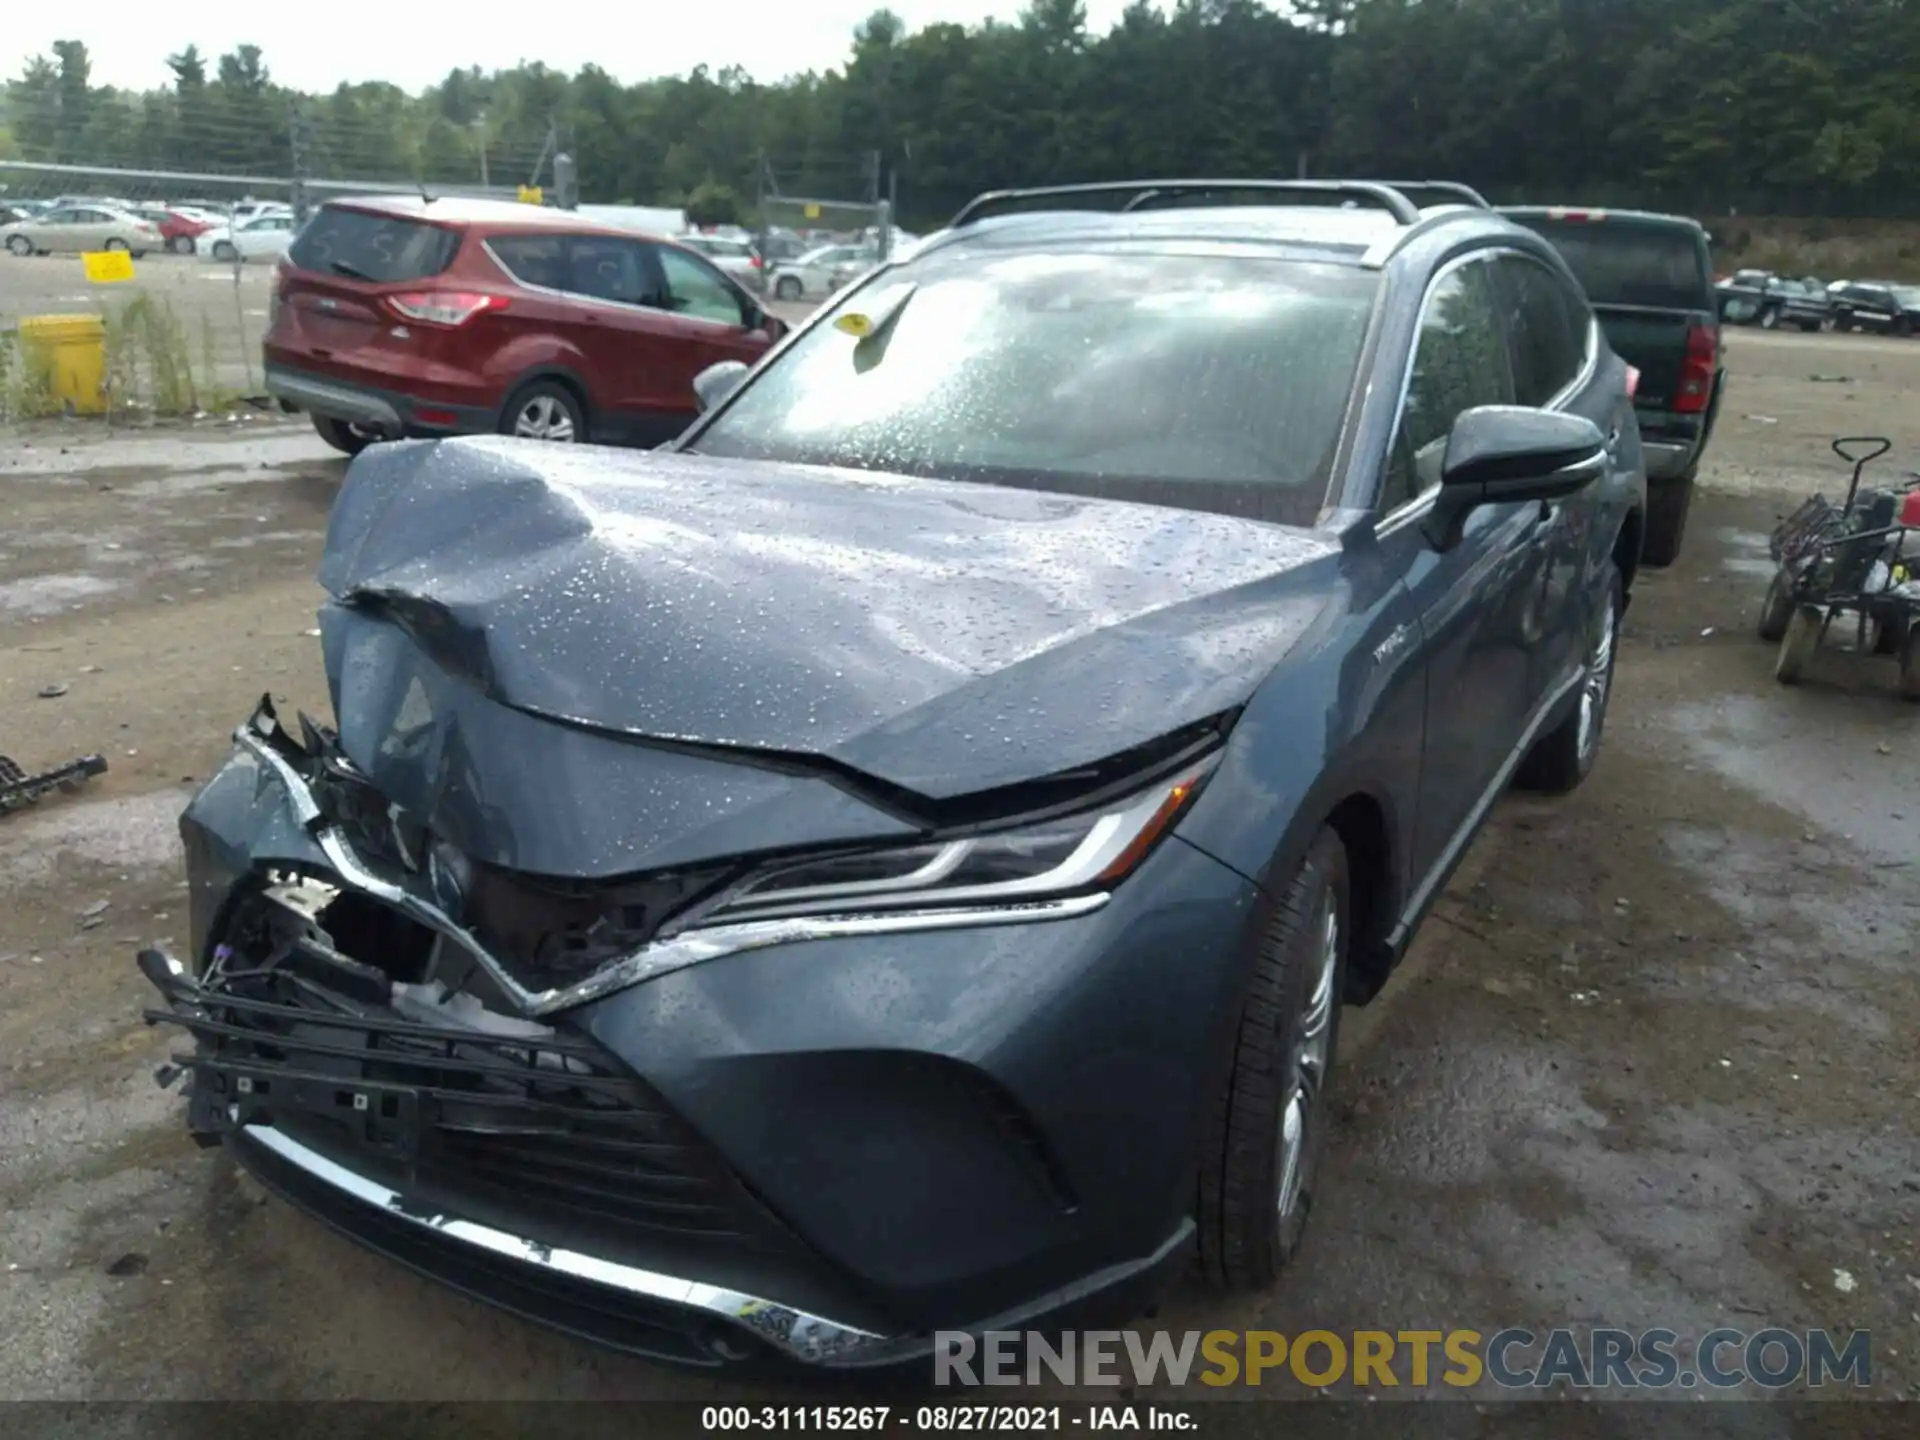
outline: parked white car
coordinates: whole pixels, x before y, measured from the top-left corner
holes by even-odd
[[[150,222],[122,211],[96,206],[68,206],[51,209],[37,216],[0,227],[0,243],[17,256],[114,250],[129,251],[135,258],[164,247],[160,230]]]
[[[230,227],[215,227],[196,237],[197,253],[206,260],[227,264],[276,259],[286,253],[298,229],[298,223],[293,214],[268,212]]]
[[[760,260],[749,240],[702,233],[690,233],[676,237],[677,241],[707,256],[720,269],[744,285],[756,289],[760,286],[761,271]]]
[[[774,269],[769,279],[768,292],[776,298],[790,300],[825,297],[840,288],[876,263],[876,255],[866,247],[852,245],[831,245],[817,248]]]

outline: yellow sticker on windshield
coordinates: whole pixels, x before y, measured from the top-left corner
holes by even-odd
[[[872,319],[864,313],[852,312],[838,317],[834,322],[835,328],[856,338],[864,338],[873,332],[874,326]]]

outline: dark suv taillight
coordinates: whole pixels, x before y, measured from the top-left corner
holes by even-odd
[[[1695,324],[1687,333],[1685,351],[1672,404],[1675,411],[1681,413],[1698,413],[1706,410],[1711,400],[1717,366],[1718,337],[1710,327]]]
[[[490,310],[496,311],[508,308],[507,298],[492,293],[436,290],[402,293],[386,297],[386,304],[402,319],[452,327],[461,325],[477,315]]]

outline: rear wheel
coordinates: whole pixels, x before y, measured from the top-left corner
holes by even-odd
[[[1680,553],[1694,488],[1695,471],[1691,469],[1685,475],[1671,480],[1651,482],[1649,486],[1648,510],[1641,562],[1651,567],[1663,568],[1672,564]]]
[[[776,298],[787,300],[795,300],[801,298],[803,291],[802,282],[797,278],[792,276],[783,276],[776,282],[775,291]]]
[[[1910,317],[1903,315],[1893,321],[1892,331],[1895,335],[1903,338],[1911,336],[1913,332],[1913,322]]]
[[[1825,617],[1821,607],[1798,604],[1788,619],[1777,656],[1775,674],[1781,684],[1796,685],[1810,669],[1822,635]]]
[[[1268,1288],[1299,1248],[1310,1211],[1327,1129],[1327,1082],[1332,1068],[1351,934],[1350,881],[1346,851],[1336,831],[1323,826],[1285,892],[1261,948],[1239,1020],[1230,1075],[1208,1121],[1197,1190],[1200,1255],[1206,1274],[1219,1287],[1244,1290]]]
[[[216,241],[212,248],[211,254],[215,260],[224,263],[232,263],[238,259],[238,252],[232,244],[226,241]]]
[[[1564,721],[1536,741],[1522,765],[1517,778],[1521,788],[1552,794],[1566,794],[1583,782],[1593,767],[1602,737],[1614,668],[1619,616],[1623,608],[1623,588],[1618,570],[1611,567],[1602,608],[1590,637],[1577,702]]]
[[[1758,637],[1764,641],[1778,642],[1784,634],[1792,614],[1793,605],[1792,588],[1784,571],[1778,571],[1770,582],[1762,607],[1757,627]]]
[[[31,241],[23,235],[16,235],[8,237],[7,248],[14,255],[20,257],[30,256],[33,252],[33,246]]]
[[[1907,700],[1920,701],[1920,624],[1908,624],[1901,641],[1899,655],[1899,692]]]
[[[172,253],[180,255],[190,255],[194,253],[196,248],[194,238],[185,234],[175,236],[167,242],[167,249]]]
[[[129,246],[125,240],[115,237],[106,239],[103,245],[103,250],[109,252],[125,252],[129,250]]]
[[[380,438],[377,433],[349,422],[314,414],[311,418],[316,432],[323,441],[342,453],[351,456],[356,455]]]
[[[501,426],[503,433],[557,443],[583,443],[586,438],[585,418],[579,402],[572,392],[555,380],[536,380],[521,388],[504,408]]]

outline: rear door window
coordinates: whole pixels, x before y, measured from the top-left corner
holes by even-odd
[[[1696,233],[1682,226],[1639,223],[1630,220],[1560,221],[1525,214],[1512,217],[1543,235],[1558,249],[1594,305],[1690,310],[1714,310],[1712,281]]]
[[[292,244],[288,257],[297,268],[384,283],[424,279],[442,273],[451,262],[461,239],[457,231],[407,218],[326,205],[317,212]]]
[[[657,305],[659,288],[641,242],[613,236],[577,235],[568,238],[569,278],[566,288],[574,293],[597,300],[628,305]]]
[[[1518,255],[1504,257],[1496,263],[1504,325],[1517,405],[1544,407],[1576,379],[1585,362],[1586,306],[1569,293],[1561,278],[1543,265]]]
[[[568,288],[566,237],[556,234],[495,235],[486,241],[486,247],[500,265],[514,278],[524,285],[550,290],[564,290]]]

